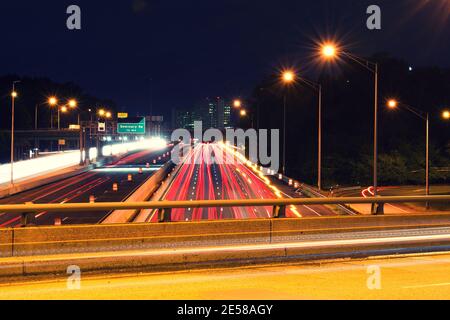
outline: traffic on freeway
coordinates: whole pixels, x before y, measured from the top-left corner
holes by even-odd
[[[282,188],[277,186],[254,165],[250,165],[243,156],[229,146],[221,143],[203,143],[195,146],[185,158],[183,163],[161,199],[172,201],[189,200],[225,200],[248,199],[272,199],[290,197]],[[233,207],[231,208],[211,208],[203,209],[199,208],[177,209],[172,210],[171,221],[187,221],[233,219],[248,219],[271,218],[273,214],[273,207]],[[333,211],[323,206],[289,206],[286,211],[286,216],[299,218],[309,216],[336,215]],[[157,210],[151,216],[150,221],[157,221]],[[234,161],[221,161],[228,158]]]
[[[165,162],[169,160],[169,148],[159,149],[154,149],[139,150],[125,154],[112,163],[81,174],[5,198],[0,199],[0,204],[37,203],[86,203],[92,201],[99,202],[122,201],[127,198],[130,194],[153,174]],[[88,224],[100,222],[109,213],[104,211],[94,211],[92,212],[72,213],[44,212],[37,213],[34,223],[38,225],[55,225],[55,219],[60,219],[62,224]],[[21,225],[21,214],[0,212],[0,227],[15,227]],[[113,184],[117,186],[116,191]]]

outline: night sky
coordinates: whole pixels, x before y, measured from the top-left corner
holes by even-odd
[[[201,0],[115,0],[63,1],[1,0],[0,5],[0,27],[1,33],[0,74],[16,73],[22,75],[49,77],[57,82],[74,81],[89,93],[102,98],[110,98],[116,101],[122,109],[132,112],[148,113],[152,90],[155,113],[169,114],[171,108],[190,107],[195,102],[207,96],[246,96],[262,78],[281,67],[304,61],[305,66],[310,66],[311,47],[316,39],[331,37],[342,39],[352,51],[361,55],[370,55],[381,50],[406,60],[413,66],[429,65],[450,66],[450,0]],[[382,31],[369,31],[366,27],[366,7],[372,3],[382,7]],[[69,31],[66,27],[66,7],[72,4],[78,4],[82,10],[82,31]]]

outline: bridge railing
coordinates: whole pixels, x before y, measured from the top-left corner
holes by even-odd
[[[100,211],[123,210],[132,210],[153,209],[158,210],[159,214],[158,219],[159,222],[166,222],[170,221],[171,209],[219,208],[242,207],[273,207],[272,218],[281,218],[285,217],[286,211],[286,207],[291,206],[314,205],[366,204],[377,205],[381,207],[387,203],[450,203],[450,195],[440,195],[436,196],[405,196],[364,198],[354,197],[330,198],[257,199],[227,200],[208,200],[186,201],[163,201],[141,202],[115,202],[93,203],[40,204],[28,203],[24,204],[0,205],[0,212],[5,212],[18,213],[22,214],[22,225],[28,225],[39,212],[58,212],[62,213],[71,212],[85,212]],[[377,213],[382,214],[382,209]]]

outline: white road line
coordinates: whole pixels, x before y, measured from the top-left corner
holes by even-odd
[[[450,282],[446,283],[442,283],[432,284],[423,285],[409,286],[402,287],[405,289],[413,289],[422,288],[433,287],[437,287],[450,286]]]

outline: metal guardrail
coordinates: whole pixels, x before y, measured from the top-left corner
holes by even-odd
[[[269,206],[273,207],[273,217],[278,218],[285,217],[286,207],[293,205],[328,205],[351,204],[368,204],[377,205],[381,207],[387,203],[435,203],[450,202],[450,195],[441,195],[439,196],[414,196],[384,197],[364,198],[354,197],[332,198],[303,198],[275,199],[211,200],[183,201],[169,201],[135,202],[128,203],[122,202],[88,203],[43,204],[35,204],[31,203],[8,205],[0,205],[0,212],[22,213],[22,224],[26,225],[29,220],[34,217],[36,213],[44,211],[51,212],[84,212],[93,211],[138,209],[159,209],[159,221],[170,221],[170,213],[172,209],[189,208],[210,208],[214,207],[218,208],[231,207],[262,207]],[[383,214],[382,210],[378,213]]]

